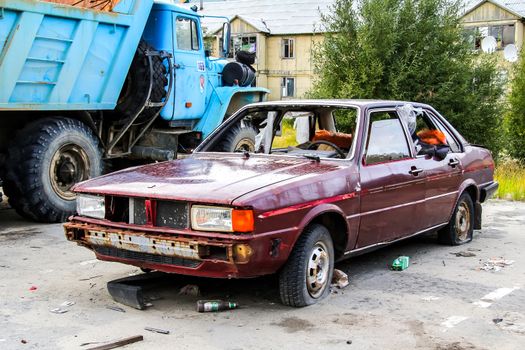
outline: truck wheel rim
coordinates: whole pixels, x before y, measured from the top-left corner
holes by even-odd
[[[255,146],[252,140],[248,138],[243,138],[237,143],[234,149],[235,152],[244,152],[242,151],[254,152],[255,150]]]
[[[50,169],[50,178],[52,187],[55,193],[61,198],[65,200],[75,200],[75,193],[71,191],[71,187],[78,182],[88,179],[89,175],[89,159],[85,151],[77,145],[73,144],[66,144],[56,151],[52,159]]]
[[[456,215],[455,222],[456,233],[459,240],[463,241],[467,239],[469,234],[470,228],[470,211],[468,206],[465,202],[461,202],[458,207]]]
[[[328,281],[330,264],[329,259],[328,250],[326,246],[323,242],[319,241],[314,246],[310,254],[307,267],[307,275],[306,277],[307,289],[312,298],[316,298],[320,297],[324,291]]]

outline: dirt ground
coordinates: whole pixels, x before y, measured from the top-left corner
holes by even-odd
[[[140,272],[136,268],[114,263],[96,262],[92,253],[65,240],[61,226],[30,223],[21,219],[9,208],[0,209],[0,349],[86,349],[100,344],[80,345],[84,343],[109,341],[140,334],[144,336],[143,341],[125,347],[125,349],[424,349],[525,349],[525,204],[492,200],[484,206],[484,229],[477,232],[471,245],[451,247],[437,245],[434,235],[416,238],[340,263],[335,266],[349,274],[350,284],[345,290],[337,290],[317,305],[299,309],[282,306],[279,302],[275,277],[236,281],[170,277],[166,285],[152,291],[161,298],[144,312],[114,303],[107,291],[106,282]],[[241,304],[241,309],[218,313],[197,313],[194,307],[199,298],[233,300]],[[479,270],[485,260],[497,257],[515,261],[496,272]],[[411,259],[411,266],[403,272],[390,271],[387,266],[398,255],[408,255]],[[200,287],[202,297],[179,295],[180,287],[193,283]],[[74,305],[63,307],[69,311],[60,315],[49,311],[70,300]],[[149,332],[143,327],[153,327],[171,331],[168,335]],[[475,256],[466,257],[453,255],[461,250]],[[125,312],[111,310],[108,306],[120,306]]]

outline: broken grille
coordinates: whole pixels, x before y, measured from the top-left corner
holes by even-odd
[[[178,257],[166,256],[132,251],[119,249],[105,246],[93,246],[93,249],[98,253],[107,256],[145,262],[163,264],[180,266],[185,267],[195,268],[199,266],[201,262],[199,261],[186,259]]]

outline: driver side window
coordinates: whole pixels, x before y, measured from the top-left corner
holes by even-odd
[[[372,112],[369,117],[369,123],[367,140],[366,145],[366,151],[364,159],[366,165],[370,165],[405,159],[411,157],[407,140],[403,127],[400,120],[395,112]]]

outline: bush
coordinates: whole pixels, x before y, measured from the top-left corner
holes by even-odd
[[[523,59],[523,55],[525,52],[522,52],[518,65],[516,65],[513,78],[511,82],[511,91],[508,98],[509,106],[509,111],[506,119],[506,123],[508,138],[508,151],[511,156],[521,160],[525,162],[525,59]]]
[[[433,106],[449,120],[470,142],[485,145],[497,154],[501,146],[501,112],[503,91],[494,56],[490,57],[473,52],[459,23],[459,3],[451,3],[446,0],[357,0],[356,4],[351,0],[337,0],[329,13],[322,15],[323,28],[326,33],[324,41],[314,50],[314,63],[318,77],[309,96],[317,98],[357,98],[396,99],[427,103]]]

